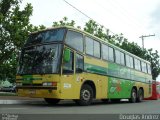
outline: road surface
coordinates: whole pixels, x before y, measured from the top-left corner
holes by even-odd
[[[16,97],[0,97],[0,113],[15,113],[22,114],[127,114],[134,114],[136,113],[141,114],[145,113],[146,114],[151,114],[149,113],[155,114],[160,114],[160,100],[154,100],[144,101],[140,103],[130,103],[127,101],[123,101],[119,103],[104,103],[99,100],[100,101],[94,101],[94,103],[92,105],[88,106],[77,106],[72,100],[68,101],[61,101],[58,105],[52,106],[48,105],[43,99],[36,99]]]
[[[104,103],[99,100],[94,101],[93,105],[87,106],[77,106],[72,100],[68,101],[64,100],[59,103],[58,105],[52,106],[49,105],[42,99],[25,98],[13,96],[0,96],[0,119],[5,120],[45,120],[43,119],[50,120],[101,120],[112,120],[138,120],[160,120],[160,100],[150,100],[146,101],[146,100],[140,103],[130,103],[127,101],[123,101],[119,103]]]

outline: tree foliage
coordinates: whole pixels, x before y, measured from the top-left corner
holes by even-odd
[[[1,0],[0,3],[0,80],[8,79],[12,82],[14,82],[16,73],[16,70],[18,58],[18,54],[21,48],[24,44],[28,37],[28,34],[31,32],[40,30],[45,28],[46,27],[42,25],[38,26],[33,26],[30,22],[30,16],[32,15],[33,9],[32,5],[28,3],[24,8],[23,10],[20,10],[20,6],[21,0]]]

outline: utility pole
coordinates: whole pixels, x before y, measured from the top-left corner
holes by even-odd
[[[155,36],[155,34],[151,35],[143,35],[138,38],[141,38],[142,40],[142,49],[144,49],[144,37],[148,37]]]

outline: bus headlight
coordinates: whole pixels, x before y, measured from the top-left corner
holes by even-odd
[[[57,86],[57,82],[43,82],[43,84],[41,85],[46,86]]]

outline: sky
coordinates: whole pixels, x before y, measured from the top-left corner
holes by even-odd
[[[154,50],[158,50],[158,51],[160,55],[160,4],[160,0],[66,0],[68,2],[80,10],[88,16],[106,28],[110,29],[113,33],[118,34],[122,33],[129,41],[133,41],[137,43],[138,45],[142,46],[142,39],[138,37],[144,35],[150,35],[155,34],[155,36],[149,37],[145,37],[144,40],[144,47],[148,49],[153,48]],[[51,27],[54,21],[58,21],[62,19],[65,15],[69,20],[73,20],[75,21],[77,26],[82,26],[82,28],[89,19],[85,16],[66,3],[65,0],[27,0],[23,0],[21,6],[22,10],[27,3],[31,3],[33,7],[33,13],[30,19],[30,22],[34,25],[44,25],[48,27]],[[160,76],[158,79],[160,80]]]

